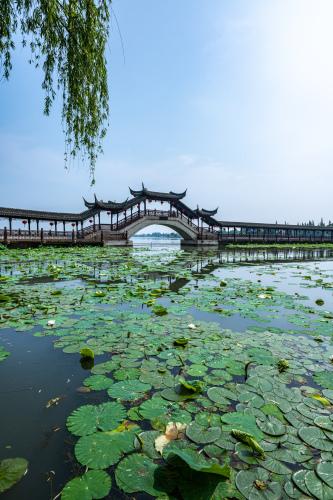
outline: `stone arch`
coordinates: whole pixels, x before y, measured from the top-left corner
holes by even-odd
[[[181,236],[185,240],[190,240],[192,241],[197,240],[197,231],[184,221],[178,218],[169,218],[166,220],[162,220],[153,216],[146,216],[134,222],[126,227],[127,235],[129,239],[133,236],[139,231],[144,228],[153,225],[159,225],[167,227],[173,230]]]

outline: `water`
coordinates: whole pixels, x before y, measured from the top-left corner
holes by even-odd
[[[34,332],[41,330],[39,326],[30,331],[17,333],[13,328],[0,329],[0,344],[12,354],[0,364],[1,398],[1,413],[0,458],[22,456],[29,460],[29,472],[17,485],[3,495],[4,500],[42,500],[55,498],[68,479],[85,469],[78,465],[73,456],[73,446],[76,440],[66,429],[66,419],[72,410],[83,404],[94,404],[105,400],[105,391],[85,393],[78,391],[89,372],[81,366],[79,353],[66,353],[54,348],[55,337],[34,337]],[[187,286],[201,287],[211,275],[226,280],[234,277],[259,283],[265,286],[274,285],[277,289],[290,294],[305,294],[304,304],[322,310],[314,303],[320,296],[325,302],[325,309],[333,310],[332,290],[319,285],[312,288],[303,288],[309,283],[303,278],[309,274],[321,273],[331,280],[333,276],[333,256],[329,250],[245,250],[223,251],[210,249],[199,251],[189,251],[183,254],[181,269],[193,269],[199,277],[187,279],[163,272],[154,271],[151,276],[158,282],[165,281],[173,291],[180,292]],[[128,249],[118,250],[119,263],[122,253],[142,262],[151,256],[158,256],[162,251],[164,260],[181,250],[179,240],[144,241],[138,237],[131,255]],[[216,321],[224,328],[240,331],[263,324],[238,314],[226,318],[212,312],[201,311],[193,307],[188,310],[194,318],[204,321]],[[85,286],[85,277],[77,276],[70,280],[56,278],[53,288],[67,290]],[[12,264],[7,262],[0,265],[1,275],[14,277],[23,272],[17,262]],[[271,326],[288,329],[296,327],[288,322],[286,310],[282,309],[279,317],[269,322]],[[93,274],[99,283],[104,283],[102,274],[105,264],[93,262]],[[39,278],[27,276],[23,287],[34,286]],[[54,279],[47,276],[38,280],[41,285],[52,285]],[[59,398],[59,403],[46,408],[47,402],[54,398]],[[106,354],[97,356],[96,363],[110,358]],[[117,495],[109,498],[133,498],[117,491]],[[169,299],[161,298],[160,303],[170,305]],[[118,307],[127,309],[126,299]],[[137,493],[135,499],[147,497]],[[34,267],[33,255],[29,264]],[[107,305],[103,307],[112,310],[111,306]]]

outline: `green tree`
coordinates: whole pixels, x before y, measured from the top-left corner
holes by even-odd
[[[0,0],[0,76],[8,80],[12,67],[12,53],[15,48],[15,42],[20,34],[24,46],[30,46],[31,58],[29,62],[42,69],[44,75],[42,86],[45,92],[44,113],[48,115],[57,92],[62,96],[62,120],[65,137],[65,163],[78,155],[89,164],[90,172],[94,183],[94,172],[97,156],[102,150],[102,140],[106,133],[109,113],[109,102],[105,50],[108,39],[111,0]]]

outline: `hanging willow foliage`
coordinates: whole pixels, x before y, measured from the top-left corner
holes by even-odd
[[[45,91],[44,112],[48,116],[57,91],[62,95],[62,118],[65,137],[65,161],[67,166],[70,159],[79,155],[88,161],[93,180],[97,155],[102,151],[101,142],[106,133],[109,113],[107,74],[105,51],[109,33],[109,23],[111,0],[0,0],[0,60],[2,77],[9,78],[12,67],[11,56],[15,46],[14,40],[18,31],[22,34],[23,45],[30,45],[32,56],[30,62],[43,69],[44,76],[42,87]]]

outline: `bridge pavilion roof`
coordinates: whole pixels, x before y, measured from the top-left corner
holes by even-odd
[[[172,191],[167,192],[169,193],[157,192],[151,191],[146,188],[142,182],[142,186],[141,190],[134,190],[130,188],[129,189],[132,196],[136,197],[140,197],[153,200],[160,201],[169,201],[180,200],[186,196],[187,188],[184,192],[180,193],[176,193]]]
[[[26,219],[52,221],[64,221],[71,222],[84,220],[95,214],[97,212],[94,210],[87,210],[80,213],[55,212],[35,210],[10,208],[0,207],[0,217],[6,218],[19,219]]]

